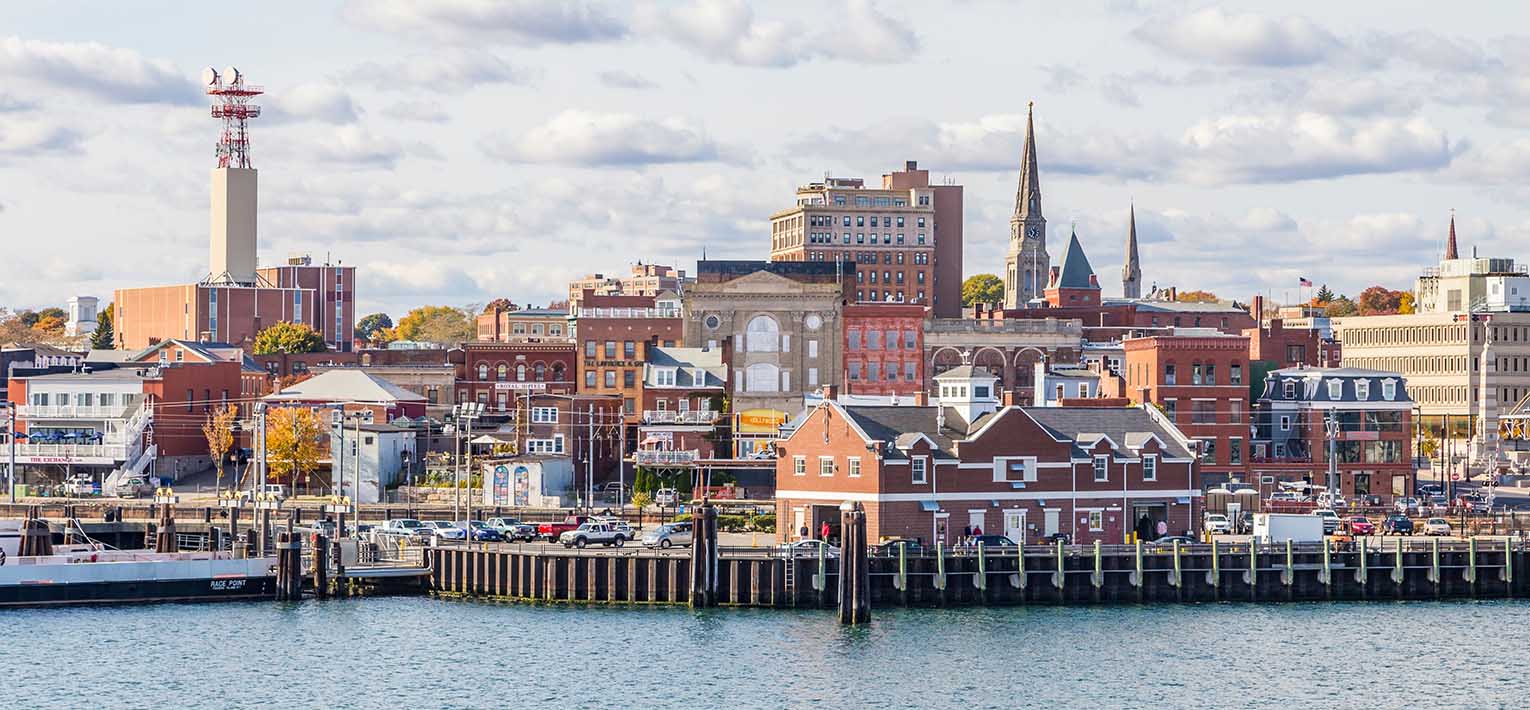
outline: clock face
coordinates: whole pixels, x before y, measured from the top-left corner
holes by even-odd
[[[1029,226],[1026,230],[1026,236],[1034,238],[1039,236],[1039,228],[1035,226]]]
[[[822,324],[822,319],[816,314],[809,314],[805,320],[805,327],[809,330],[817,330]]]

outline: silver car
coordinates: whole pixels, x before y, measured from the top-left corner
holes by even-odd
[[[693,523],[687,522],[674,522],[661,525],[651,530],[644,535],[641,542],[645,547],[667,549],[675,545],[690,546],[693,541]]]

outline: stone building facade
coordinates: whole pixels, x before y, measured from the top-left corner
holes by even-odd
[[[966,365],[981,367],[1000,377],[1000,390],[1016,394],[1016,401],[1032,402],[1036,362],[1079,363],[1084,340],[1084,330],[1080,320],[1047,318],[1018,320],[984,319],[934,319],[926,322],[924,336],[926,393],[935,394],[932,377],[955,367]]]

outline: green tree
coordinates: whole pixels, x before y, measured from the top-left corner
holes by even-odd
[[[290,354],[323,352],[327,349],[322,335],[306,324],[300,323],[278,322],[262,330],[257,336],[254,343],[254,354],[261,355],[279,353],[286,353]]]
[[[356,325],[356,336],[366,342],[376,342],[382,331],[393,328],[394,324],[390,316],[385,313],[379,312],[367,315],[361,318]]]
[[[983,273],[970,276],[962,283],[962,306],[970,306],[977,303],[989,304],[1002,302],[1004,297],[1003,284],[1002,280],[994,274]]]
[[[1330,303],[1336,296],[1327,285],[1323,284],[1316,293],[1314,305],[1320,305]]]
[[[463,309],[450,306],[422,306],[414,309],[399,320],[394,332],[400,340],[427,342],[451,345],[474,339],[476,335],[476,321]]]
[[[1355,315],[1360,311],[1355,303],[1343,295],[1339,295],[1325,305],[1325,315],[1329,317],[1339,317]]]
[[[100,311],[97,318],[97,325],[90,338],[90,347],[94,349],[110,350],[115,348],[114,321],[114,304],[108,304],[106,308]]]

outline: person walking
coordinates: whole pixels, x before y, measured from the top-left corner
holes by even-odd
[[[1165,520],[1160,519],[1156,525],[1156,535],[1155,539],[1161,538],[1167,535],[1168,530],[1168,526]]]
[[[822,540],[827,543],[829,541],[830,529],[829,523],[827,521],[823,521],[820,530]]]
[[[979,537],[983,535],[982,527],[978,526],[974,526],[972,530],[972,535],[975,537]]]

